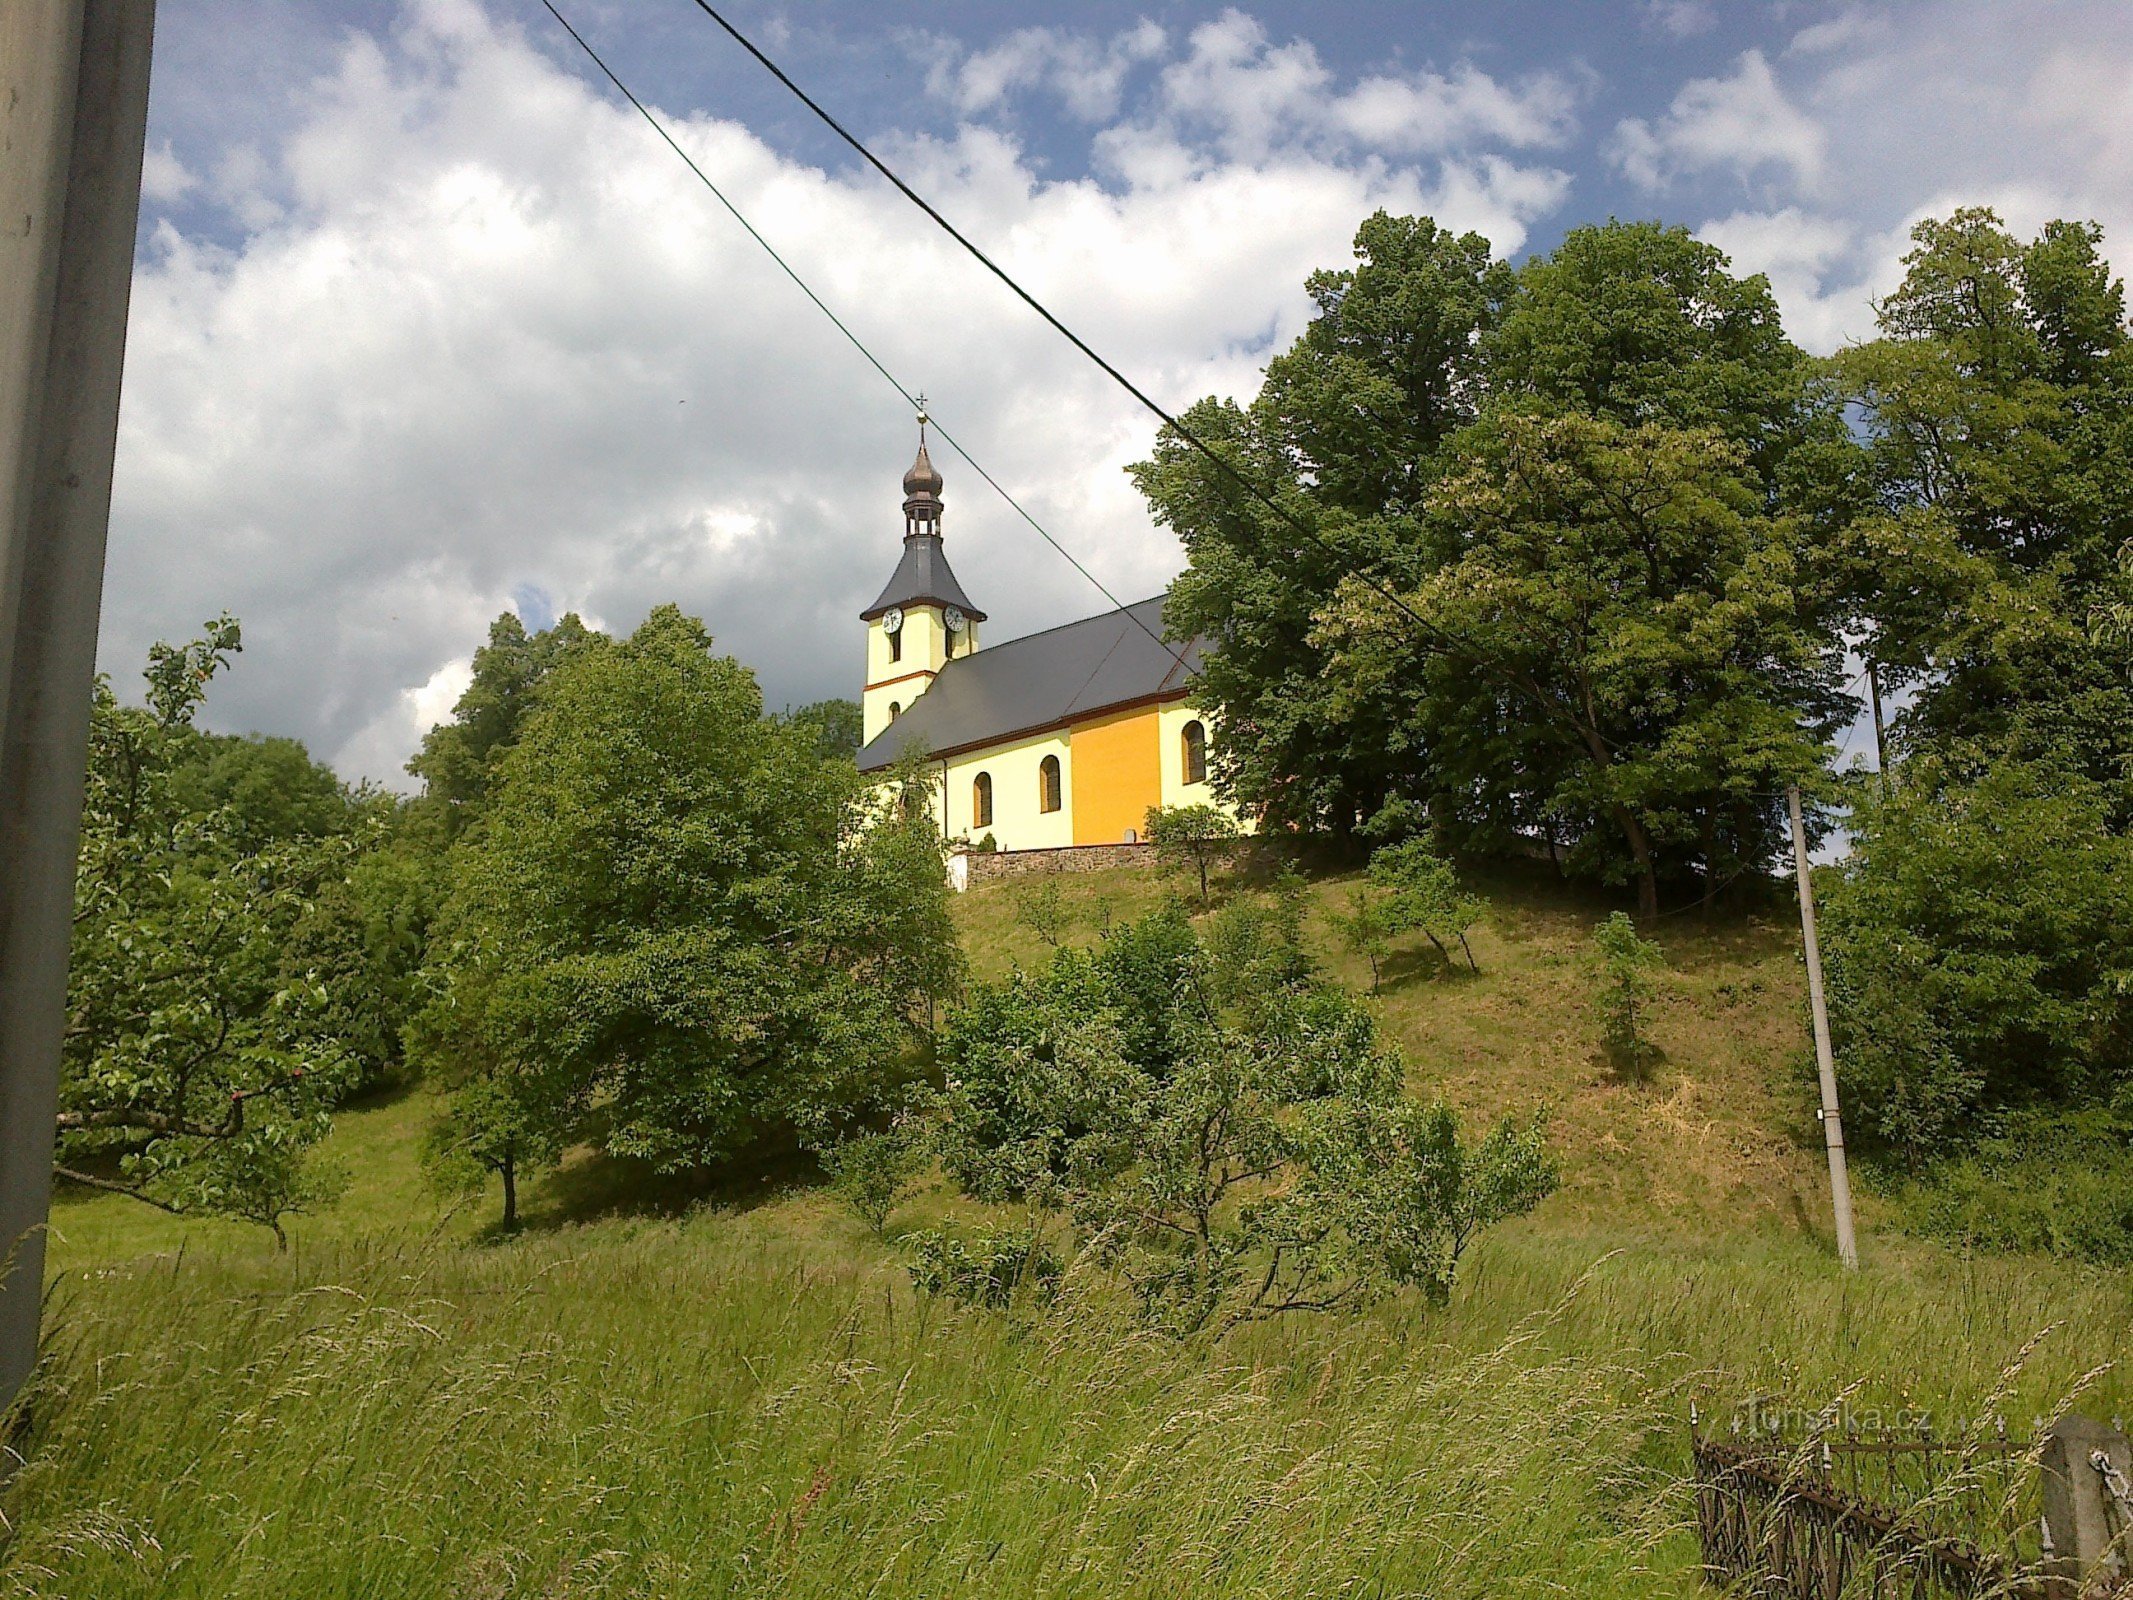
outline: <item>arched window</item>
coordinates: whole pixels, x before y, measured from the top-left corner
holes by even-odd
[[[901,707],[899,702],[891,701],[888,708],[888,715],[891,722],[897,719],[900,714]]]
[[[902,655],[901,627],[886,633],[890,663],[900,662]]]
[[[974,827],[990,827],[993,821],[993,785],[989,772],[980,772],[973,780],[972,806]]]
[[[1207,775],[1206,752],[1206,731],[1201,720],[1187,722],[1181,732],[1183,780],[1186,784],[1205,783]]]
[[[1047,755],[1041,761],[1039,774],[1040,784],[1040,812],[1055,813],[1061,809],[1061,765],[1056,755]]]

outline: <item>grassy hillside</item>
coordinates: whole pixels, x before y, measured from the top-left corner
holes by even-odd
[[[1559,1222],[1620,1227],[1794,1229],[1824,1227],[1826,1183],[1819,1144],[1798,933],[1787,905],[1763,915],[1729,910],[1706,922],[1693,913],[1665,918],[1650,933],[1668,954],[1651,1029],[1664,1057],[1645,1084],[1624,1083],[1601,1061],[1591,1005],[1590,933],[1614,904],[1567,888],[1540,869],[1483,880],[1490,910],[1471,941],[1480,972],[1447,968],[1419,934],[1389,964],[1376,1005],[1407,1057],[1414,1085],[1478,1116],[1548,1107],[1565,1164],[1565,1185],[1544,1215]],[[956,909],[974,971],[987,977],[1047,959],[1046,945],[1017,918],[1031,879],[984,885],[961,898]],[[1055,878],[1080,943],[1099,938],[1105,920],[1139,916],[1182,885],[1131,869]],[[1309,938],[1324,968],[1352,989],[1368,991],[1368,963],[1343,953],[1326,914],[1344,907],[1355,877],[1335,874],[1313,880]]]
[[[418,1090],[344,1113],[329,1146],[352,1180],[337,1210],[299,1221],[283,1257],[256,1230],[176,1223],[114,1198],[68,1199],[55,1215],[52,1341],[26,1464],[0,1501],[0,1596],[814,1596],[1014,1593],[1040,1596],[1687,1595],[1697,1592],[1681,1487],[1687,1403],[1768,1399],[2030,1418],[2076,1392],[2101,1415],[2133,1409],[2129,1374],[2105,1368],[2133,1345],[2133,1277],[2014,1259],[1969,1260],[1869,1229],[1867,1270],[1839,1274],[1820,1238],[1819,1154],[1789,1130],[1814,1128],[1792,1068],[1803,1042],[1791,928],[1780,918],[1661,924],[1671,962],[1655,1031],[1667,1057],[1647,1085],[1617,1083],[1595,1059],[1583,943],[1601,909],[1536,879],[1500,881],[1476,940],[1480,976],[1440,974],[1433,955],[1396,967],[1377,1003],[1418,1080],[1476,1113],[1550,1105],[1568,1181],[1543,1211],[1484,1240],[1445,1311],[1399,1301],[1357,1319],[1299,1318],[1213,1340],[1169,1341],[1140,1332],[1099,1279],[1072,1279],[1055,1307],[973,1312],[914,1294],[894,1250],[792,1175],[749,1175],[716,1192],[650,1185],[641,1172],[585,1154],[529,1187],[524,1235],[492,1240],[493,1195],[455,1211],[423,1188],[412,1157],[429,1108]],[[964,896],[956,917],[981,975],[1045,959],[1006,885]],[[1168,886],[1129,872],[1062,880],[1083,937],[1156,903]],[[1342,880],[1315,883],[1315,938],[1335,974],[1368,985],[1324,940]],[[936,1189],[899,1216],[905,1226],[954,1208]]]

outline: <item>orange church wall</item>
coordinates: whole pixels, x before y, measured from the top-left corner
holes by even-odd
[[[1158,707],[1148,705],[1073,725],[1070,734],[1069,776],[1074,843],[1081,845],[1120,843],[1131,829],[1136,839],[1144,832],[1146,811],[1162,799]]]

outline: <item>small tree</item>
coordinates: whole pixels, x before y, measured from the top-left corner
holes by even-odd
[[[1655,984],[1652,973],[1665,964],[1660,946],[1639,936],[1628,914],[1618,911],[1596,927],[1592,940],[1598,956],[1599,989],[1595,997],[1595,1011],[1600,1023],[1605,1054],[1617,1069],[1632,1077],[1642,1077],[1656,1057],[1656,1047],[1646,1038],[1647,1012]]]
[[[879,1237],[885,1236],[888,1219],[909,1192],[921,1168],[924,1150],[908,1128],[900,1126],[888,1130],[859,1133],[828,1150],[822,1158],[832,1191]]]
[[[1457,939],[1473,972],[1479,969],[1466,935],[1485,909],[1483,900],[1461,889],[1455,868],[1420,838],[1411,838],[1375,851],[1368,870],[1372,884],[1384,893],[1388,931],[1393,934],[1410,930],[1422,931],[1439,953],[1448,970],[1452,964],[1446,941]]]
[[[1013,899],[1016,922],[1032,931],[1045,944],[1055,950],[1062,947],[1073,920],[1056,877],[1048,877],[1020,888]]]
[[[1389,952],[1393,928],[1387,897],[1367,881],[1359,881],[1351,888],[1351,909],[1346,913],[1335,913],[1333,918],[1346,950],[1367,959],[1372,976],[1371,993],[1379,993],[1382,961]]]
[[[422,1159],[434,1183],[448,1192],[474,1193],[493,1173],[501,1182],[503,1208],[500,1226],[508,1233],[519,1227],[518,1182],[521,1177],[554,1165],[562,1153],[564,1121],[540,1102],[523,1076],[496,1070],[468,1078],[449,1095],[446,1112],[426,1131]]]
[[[1209,897],[1209,867],[1230,842],[1240,837],[1241,829],[1235,818],[1214,806],[1202,803],[1181,807],[1151,807],[1146,814],[1145,830],[1148,841],[1156,847],[1159,861],[1167,870],[1196,874],[1203,904]]]

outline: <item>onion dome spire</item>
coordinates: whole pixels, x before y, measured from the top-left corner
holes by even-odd
[[[903,478],[906,538],[937,537],[943,508],[941,497],[944,481],[928,454],[925,431],[930,419],[924,407],[924,397],[920,396],[917,417],[920,433],[919,447],[914,462]]]

